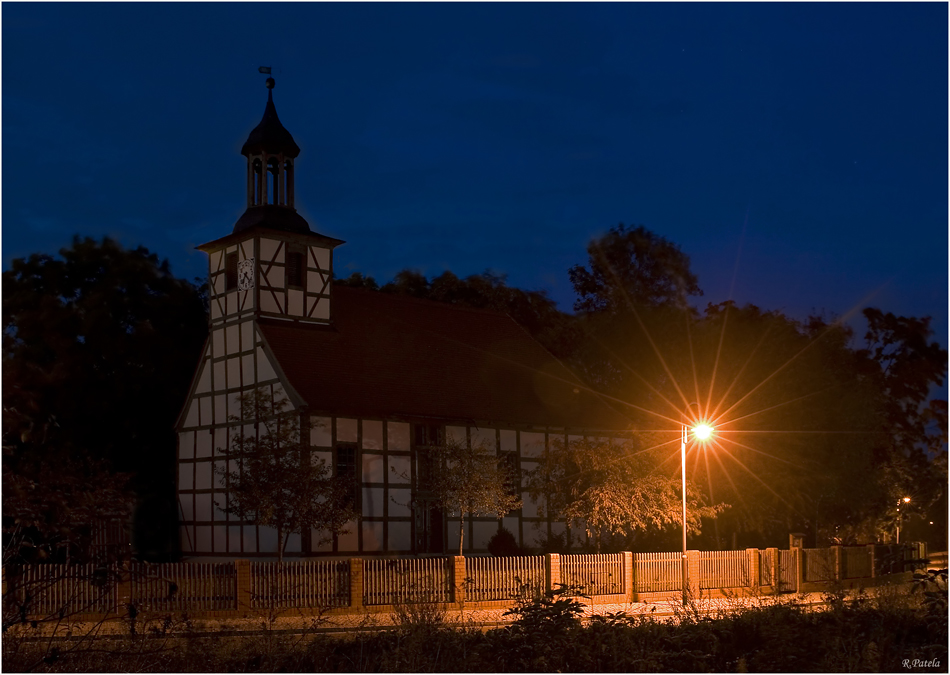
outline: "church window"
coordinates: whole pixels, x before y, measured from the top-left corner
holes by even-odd
[[[337,477],[341,479],[346,490],[348,503],[352,506],[356,503],[357,474],[356,469],[356,463],[357,453],[355,444],[345,443],[339,443],[336,448],[335,472]]]
[[[436,425],[416,424],[414,428],[414,437],[416,449],[416,481],[417,489],[424,491],[430,489],[438,467],[438,454],[437,447],[442,445],[444,437],[440,426]]]
[[[302,251],[291,249],[287,252],[286,267],[286,282],[288,287],[295,287],[302,288],[304,285],[304,255]]]
[[[238,257],[237,252],[226,254],[225,278],[226,278],[225,290],[228,291],[235,289],[238,285]]]

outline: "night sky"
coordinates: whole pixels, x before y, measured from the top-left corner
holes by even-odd
[[[696,305],[733,299],[804,318],[815,311],[831,318],[871,305],[896,313],[933,317],[938,339],[947,345],[948,269],[948,6],[944,3],[914,4],[112,4],[2,4],[2,261],[6,270],[14,258],[66,247],[74,234],[114,237],[127,246],[143,245],[169,259],[178,277],[206,276],[206,257],[193,247],[229,233],[245,207],[245,162],[239,148],[263,114],[267,92],[257,66],[272,66],[279,118],[303,150],[297,163],[296,205],[315,231],[348,241],[335,252],[338,275],[359,271],[386,282],[401,268],[463,276],[492,269],[521,289],[546,289],[565,311],[574,301],[566,270],[586,260],[587,241],[619,223],[642,225],[676,243],[689,255],[705,294]]]

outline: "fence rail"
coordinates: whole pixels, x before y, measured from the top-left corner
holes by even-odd
[[[422,558],[420,559],[399,559],[365,560],[363,567],[363,605],[389,605],[401,603],[426,602],[446,603],[451,601],[451,573],[450,560],[446,558]]]
[[[480,557],[466,557],[466,598],[473,601],[503,600],[515,597],[525,590],[532,593],[544,591],[545,585],[545,577],[544,556],[496,557]]]

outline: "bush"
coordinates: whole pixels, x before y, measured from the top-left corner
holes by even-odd
[[[519,556],[524,555],[513,534],[502,526],[491,538],[487,545],[488,550],[490,554],[497,557],[512,556]]]

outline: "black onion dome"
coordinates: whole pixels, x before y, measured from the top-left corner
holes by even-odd
[[[294,158],[299,155],[300,150],[289,131],[284,128],[279,119],[272,98],[272,88],[268,86],[268,100],[262,120],[251,132],[241,151],[242,155],[246,156],[263,151],[269,154],[278,154],[282,153],[285,157]]]

